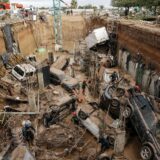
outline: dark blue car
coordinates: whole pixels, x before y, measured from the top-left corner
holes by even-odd
[[[130,119],[138,135],[141,142],[142,142],[142,146],[140,154],[143,160],[160,160],[160,121],[153,110],[152,104],[146,96],[140,94],[136,94],[131,96],[130,97],[128,100],[128,104],[125,109],[124,113],[125,117],[131,118]]]

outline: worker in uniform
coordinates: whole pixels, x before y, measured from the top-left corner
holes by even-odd
[[[65,71],[67,67],[68,67],[70,62],[70,58],[66,58],[66,62],[64,66],[63,66],[61,70],[64,71]]]
[[[77,106],[76,105],[76,101],[73,101],[71,105],[71,111],[74,112],[76,111]]]
[[[34,137],[35,130],[33,126],[32,125],[31,121],[29,120],[25,120],[27,121],[23,121],[22,124],[23,128],[22,126],[22,133],[24,140],[28,142],[28,143],[33,145]]]
[[[75,78],[75,71],[73,65],[70,65],[69,69],[70,75],[71,77]]]
[[[55,124],[56,124],[57,121],[59,121],[59,112],[52,110],[51,112],[47,113],[46,112],[43,116],[43,121],[44,119],[43,123],[44,121],[44,126],[47,128],[51,127],[49,126]]]
[[[113,83],[118,80],[118,76],[117,72],[114,71],[110,77],[111,79],[112,84]]]
[[[79,125],[79,120],[77,116],[76,112],[72,112],[72,116],[71,120],[74,124]]]
[[[85,94],[85,90],[86,92],[87,83],[85,79],[82,83],[82,92],[84,96]]]
[[[105,152],[106,149],[109,149],[109,144],[108,139],[103,136],[101,136],[100,135],[99,142],[101,145],[101,153]]]

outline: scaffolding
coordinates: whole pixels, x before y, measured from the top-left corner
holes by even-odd
[[[55,42],[55,50],[57,51],[62,49],[62,22],[61,11],[61,7],[60,0],[53,0],[53,5],[54,21],[54,26]]]

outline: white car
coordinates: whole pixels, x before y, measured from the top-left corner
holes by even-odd
[[[12,75],[18,79],[19,81],[23,81],[27,80],[28,77],[33,76],[33,75],[36,71],[36,68],[30,64],[19,64],[15,66],[12,70]]]
[[[105,27],[101,27],[101,28],[94,29],[93,32],[88,35],[85,40],[88,48],[89,48],[89,49],[93,47],[97,44],[100,44],[108,40],[109,40],[109,36]]]

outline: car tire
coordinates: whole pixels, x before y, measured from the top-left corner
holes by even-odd
[[[112,99],[111,102],[111,106],[114,107],[119,107],[120,105],[120,103],[118,99]]]
[[[112,137],[108,137],[108,139],[109,145],[113,147],[115,142],[115,139]]]
[[[151,147],[147,145],[144,145],[141,149],[141,150],[140,154],[142,159],[145,160],[151,160],[153,156],[153,152]]]
[[[132,114],[132,110],[131,107],[127,106],[126,105],[124,112],[123,113],[123,117],[126,118],[130,118]]]
[[[110,158],[108,157],[104,157],[102,158],[97,159],[99,160],[110,160]]]
[[[121,97],[124,96],[125,92],[125,90],[121,88],[117,88],[116,93],[117,91],[117,97]]]
[[[80,110],[78,113],[78,117],[83,120],[85,120],[89,117],[88,116],[84,111]]]
[[[112,99],[110,103],[109,112],[109,113],[113,119],[115,119],[119,118],[120,112],[120,102],[116,99]]]
[[[110,86],[108,89],[108,93],[111,97],[114,91],[115,91],[115,87],[114,86]]]

